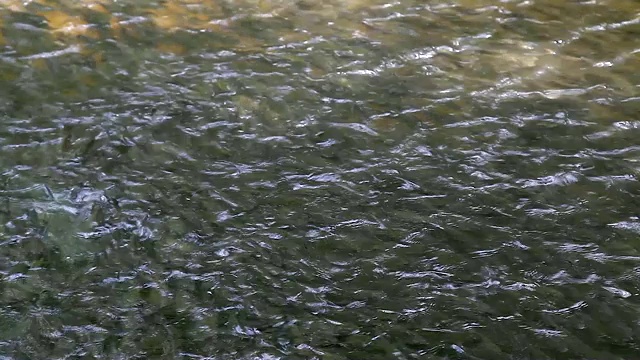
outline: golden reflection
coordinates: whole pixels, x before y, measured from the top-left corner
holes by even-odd
[[[377,131],[383,132],[387,132],[395,130],[401,120],[397,118],[392,117],[388,116],[378,117],[372,121],[372,127]]]
[[[207,30],[216,30],[220,27],[216,25],[211,21],[222,16],[223,12],[217,2],[212,1],[174,0],[169,0],[161,7],[149,10],[150,16],[153,22],[160,28],[169,31],[174,31],[180,29]]]
[[[187,50],[186,47],[180,44],[173,42],[162,42],[156,46],[156,50],[163,53],[168,53],[176,55],[182,55],[186,54]]]
[[[86,23],[81,17],[70,15],[62,11],[54,10],[41,13],[41,14],[47,21],[49,27],[52,31],[52,33],[65,36],[75,36],[84,35],[93,38],[97,38],[98,36],[97,32],[92,27],[92,25]]]
[[[32,68],[37,70],[40,71],[50,71],[49,66],[47,62],[47,59],[43,58],[37,58],[35,59],[31,59],[30,62]]]

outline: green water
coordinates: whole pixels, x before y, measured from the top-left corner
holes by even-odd
[[[640,2],[631,0],[563,1],[381,1],[377,0],[291,1],[0,1],[0,359],[634,359],[640,351]]]

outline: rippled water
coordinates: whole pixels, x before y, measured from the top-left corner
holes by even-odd
[[[0,359],[631,359],[640,353],[640,181],[640,4],[636,1],[381,1],[377,0],[289,1],[28,1],[0,0],[0,219]]]

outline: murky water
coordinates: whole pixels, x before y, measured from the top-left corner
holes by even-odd
[[[209,1],[0,1],[0,222],[0,359],[631,359],[640,354],[640,31],[640,2],[629,0],[559,1],[457,0]]]

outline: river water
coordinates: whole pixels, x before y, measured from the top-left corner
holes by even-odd
[[[640,352],[640,2],[629,0],[555,1],[466,0],[430,1],[336,0],[30,1],[0,0],[0,359],[634,359]]]

